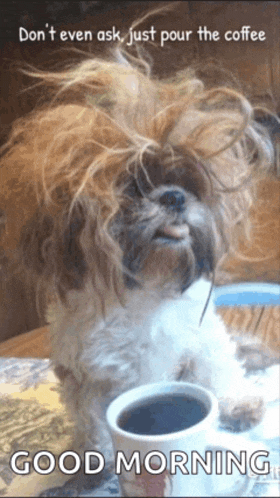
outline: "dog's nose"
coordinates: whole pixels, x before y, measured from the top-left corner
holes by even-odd
[[[162,204],[171,209],[175,210],[179,212],[180,210],[181,212],[184,207],[185,201],[185,197],[184,193],[178,190],[169,190],[160,196],[159,201]]]

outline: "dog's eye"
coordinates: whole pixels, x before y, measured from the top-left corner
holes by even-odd
[[[125,190],[125,195],[132,198],[138,197],[142,197],[143,195],[140,188],[139,187],[138,183],[134,178],[128,185]]]
[[[158,183],[155,178],[151,177],[148,172],[141,170],[140,171],[136,180],[137,187],[142,196],[145,196],[149,194],[158,184]]]
[[[134,198],[137,197],[144,197],[148,195],[153,189],[153,188],[157,186],[147,173],[142,170],[139,170],[137,175],[136,177],[132,177],[125,190],[125,194],[129,196]]]

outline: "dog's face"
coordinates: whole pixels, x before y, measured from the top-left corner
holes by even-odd
[[[94,280],[94,288],[111,290],[121,283],[128,292],[148,284],[154,289],[165,290],[172,294],[181,293],[203,274],[208,276],[212,273],[225,245],[221,212],[224,208],[220,203],[219,195],[213,193],[213,188],[206,167],[178,147],[167,146],[160,149],[147,151],[136,164],[132,164],[128,171],[120,175],[115,185],[114,195],[118,200],[118,208],[104,230],[100,199],[90,195],[82,196],[73,209],[69,209],[69,201],[64,191],[58,190],[58,214],[50,215],[40,209],[31,223],[23,230],[22,245],[25,264],[35,266],[38,274],[45,275],[45,268],[52,267],[59,276],[62,295],[73,289],[82,289],[88,279]]]
[[[130,176],[124,186],[123,197],[127,200],[123,207],[116,215],[111,224],[111,233],[120,245],[124,255],[123,259],[124,267],[130,271],[126,276],[126,285],[131,288],[153,280],[155,284],[171,286],[176,292],[181,292],[204,273],[208,275],[213,271],[216,261],[216,254],[221,244],[221,238],[212,212],[210,208],[211,200],[211,187],[203,167],[177,148],[170,150],[164,151],[153,151],[143,155],[141,167],[137,168],[137,174]]]

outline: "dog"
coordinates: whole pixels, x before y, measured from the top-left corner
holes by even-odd
[[[200,384],[215,393],[220,402],[220,423],[229,430],[243,431],[260,422],[265,407],[242,363],[236,357],[236,346],[217,314],[210,296],[215,274],[225,255],[236,247],[238,238],[248,232],[248,215],[259,179],[268,172],[273,161],[273,147],[266,129],[256,121],[254,108],[241,91],[226,84],[210,84],[189,67],[170,78],[162,80],[152,76],[149,64],[141,57],[135,58],[121,50],[114,58],[96,58],[89,56],[74,66],[55,72],[29,72],[33,77],[44,84],[49,96],[48,102],[16,122],[2,151],[1,172],[2,180],[1,197],[7,218],[6,230],[2,242],[7,251],[18,251],[18,266],[29,283],[35,287],[51,330],[52,344],[52,363],[61,383],[61,396],[69,408],[76,427],[74,449],[82,454],[86,450],[98,449],[109,459],[112,449],[105,421],[105,410],[112,399],[130,388],[151,382],[178,380]]]

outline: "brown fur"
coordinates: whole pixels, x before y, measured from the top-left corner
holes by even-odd
[[[7,253],[14,252],[22,231],[23,262],[35,275],[35,281],[51,282],[52,293],[54,288],[62,295],[70,289],[83,286],[83,275],[98,275],[97,288],[112,284],[119,293],[122,286],[122,252],[111,236],[109,230],[110,222],[126,201],[122,193],[123,186],[131,175],[137,177],[140,171],[145,171],[145,154],[149,153],[159,158],[168,156],[171,170],[175,167],[177,153],[175,145],[180,147],[180,155],[191,158],[182,165],[189,164],[188,184],[198,184],[198,175],[192,173],[191,164],[199,164],[206,191],[202,193],[204,201],[215,212],[216,220],[221,226],[226,250],[236,244],[236,225],[240,233],[240,222],[246,227],[246,215],[251,204],[255,184],[268,165],[272,154],[266,132],[254,120],[254,110],[241,93],[225,86],[209,88],[189,69],[166,81],[158,81],[145,73],[146,66],[136,65],[87,58],[79,65],[59,73],[33,73],[35,77],[47,84],[52,96],[48,106],[33,112],[15,123],[9,140],[4,148],[1,166],[1,205],[7,216],[6,232],[2,242]],[[73,261],[64,262],[64,243],[70,233],[75,245]],[[95,232],[95,239],[95,255],[91,252],[91,238]],[[107,271],[99,271],[100,264]]]

